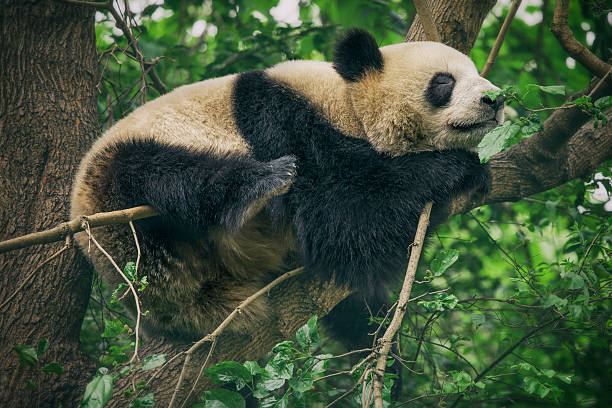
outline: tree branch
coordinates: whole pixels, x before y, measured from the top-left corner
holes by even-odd
[[[92,215],[79,217],[69,221],[62,223],[51,229],[30,234],[0,242],[0,254],[6,252],[27,247],[38,244],[44,244],[64,240],[66,236],[85,230],[81,222],[86,221],[90,228],[94,228],[107,225],[118,224],[124,224],[131,221],[158,215],[156,211],[150,206],[140,206],[126,209],[103,213],[97,213]]]
[[[570,0],[557,0],[555,6],[553,20],[550,29],[561,45],[569,55],[580,63],[594,75],[602,79],[612,67],[611,65],[606,63],[601,60],[593,53],[575,38],[573,33],[569,27],[568,22]]]
[[[494,64],[500,49],[502,45],[510,25],[522,1],[523,0],[514,0],[503,23],[499,33],[491,50],[484,67],[480,75],[485,78],[487,77],[490,72],[492,67]]]
[[[418,225],[412,245],[411,253],[402,288],[399,297],[396,309],[392,319],[383,336],[378,341],[380,347],[377,357],[373,383],[374,389],[374,402],[376,408],[383,408],[382,390],[384,383],[384,376],[387,364],[387,358],[391,348],[392,340],[395,335],[400,328],[406,311],[410,296],[412,287],[423,246],[427,229],[429,225],[429,219],[432,207],[432,202],[426,204],[419,219]]]

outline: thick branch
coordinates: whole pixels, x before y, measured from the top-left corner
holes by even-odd
[[[603,78],[612,66],[602,61],[575,38],[568,24],[569,10],[570,0],[557,0],[555,6],[553,20],[550,29],[553,34],[562,46],[570,56],[579,62],[594,75]]]

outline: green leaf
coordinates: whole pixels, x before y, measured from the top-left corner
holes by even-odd
[[[290,350],[293,346],[294,342],[289,340],[285,341],[284,341],[275,345],[272,351],[272,352],[277,353],[281,351]]]
[[[459,251],[454,249],[444,250],[438,251],[435,257],[431,263],[430,267],[433,273],[436,277],[440,276],[451,266],[458,260],[459,256]]]
[[[300,327],[296,333],[296,338],[300,346],[304,348],[311,347],[317,347],[320,343],[320,338],[318,333],[317,320],[317,316],[313,315],[304,326]]]
[[[521,126],[510,122],[511,121],[506,121],[485,135],[478,146],[478,152],[481,163],[485,163],[489,161],[491,157],[509,147],[511,139],[519,133]]]
[[[231,382],[235,384],[237,391],[241,389],[248,383],[252,382],[252,374],[248,369],[241,364],[233,361],[225,361],[208,368],[203,372],[217,383],[226,383]]]
[[[532,84],[528,84],[531,86],[537,88],[542,92],[554,95],[559,95],[563,96],[567,93],[566,92],[565,86],[561,85],[541,86],[542,85]]]
[[[151,392],[141,397],[135,398],[128,406],[128,408],[137,408],[152,407],[155,405],[154,398],[154,394],[155,393]]]
[[[106,322],[102,336],[104,338],[112,338],[117,337],[121,333],[126,330],[124,323],[118,320],[110,320]]]
[[[265,396],[269,391],[273,391],[283,386],[285,382],[285,379],[273,376],[266,372],[264,372],[261,377],[260,381],[257,384],[257,389],[260,390],[260,395]],[[262,394],[261,391],[267,391]],[[257,395],[255,396],[260,398]]]
[[[125,266],[123,271],[130,281],[135,281],[137,280],[136,269],[136,264],[133,262],[127,262]]]
[[[113,392],[113,387],[114,377],[111,375],[105,374],[108,370],[101,368],[96,376],[92,381],[87,384],[81,405],[81,408],[101,408],[111,399]]]
[[[561,308],[567,305],[568,302],[567,299],[562,299],[557,296],[553,294],[551,294],[544,298],[543,305],[546,308],[553,307]]]
[[[26,345],[17,345],[12,348],[17,352],[19,358],[20,364],[28,366],[35,366],[38,360],[36,351],[33,347]]]
[[[118,285],[116,289],[112,292],[111,296],[111,300],[116,300],[119,293],[123,288],[126,288],[130,286],[127,283],[123,282]]]
[[[204,408],[245,408],[245,401],[243,397],[238,393],[233,391],[221,388],[211,390],[205,392],[205,399]]]
[[[40,338],[37,344],[37,349],[36,354],[38,358],[41,358],[46,352],[48,348],[49,344],[48,340],[45,338]]]
[[[309,373],[304,373],[298,378],[290,378],[289,383],[290,388],[297,392],[302,393],[308,391],[312,387],[313,383],[313,376]]]
[[[263,370],[256,361],[246,361],[242,365],[250,372],[252,376],[254,376],[262,372],[263,372]]]
[[[608,95],[598,99],[594,102],[594,106],[603,111],[607,110],[608,108],[612,107],[612,96]]]
[[[63,375],[64,371],[63,367],[60,364],[56,362],[52,362],[42,367],[42,371],[47,373],[51,373],[59,375]]]
[[[152,354],[154,355],[147,356],[145,359],[141,368],[144,372],[145,371],[158,367],[162,365],[166,362],[166,354]]]

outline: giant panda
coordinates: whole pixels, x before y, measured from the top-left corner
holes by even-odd
[[[380,291],[402,274],[419,216],[426,202],[434,201],[434,224],[453,197],[464,191],[488,189],[490,174],[473,151],[484,135],[502,121],[503,98],[493,100],[483,92],[499,89],[479,75],[471,59],[442,43],[414,42],[379,47],[371,34],[356,28],[345,34],[336,45],[333,62],[287,61],[270,68],[221,77],[184,86],[143,105],[104,133],[82,160],[72,191],[71,212],[73,217],[149,204],[160,216],[134,222],[142,253],[140,273],[146,275],[150,285],[140,294],[143,310],[151,311],[141,319],[145,335],[185,339],[199,338],[213,330],[239,303],[282,272],[303,264],[306,271],[349,286],[365,296]],[[132,231],[127,224],[94,229],[93,235],[120,265],[137,258]],[[111,288],[123,281],[102,253],[89,244],[86,233],[78,233],[77,242]],[[232,322],[231,330],[242,330],[252,321],[270,313],[262,296]],[[351,327],[350,315],[336,325]]]

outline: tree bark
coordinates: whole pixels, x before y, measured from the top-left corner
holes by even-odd
[[[52,227],[67,218],[71,182],[80,158],[97,134],[97,57],[95,45],[94,10],[88,7],[78,7],[48,0],[39,1],[3,0],[0,4],[0,214],[0,240]],[[79,350],[79,331],[89,298],[91,277],[82,256],[72,248],[41,267],[33,278],[19,289],[28,275],[44,260],[61,248],[61,243],[40,247],[32,247],[0,256],[0,304],[12,296],[0,312],[0,407],[75,406],[82,393],[81,387],[91,376],[91,366]],[[41,337],[49,340],[49,348],[36,366],[21,365],[13,346],[22,344],[35,347]],[[62,375],[43,373],[40,368],[49,362],[57,362],[65,369]]]
[[[428,0],[432,16],[442,42],[460,51],[465,54],[469,54],[475,42],[483,22],[488,13],[496,2],[496,0]],[[420,16],[417,14],[405,38],[406,41],[424,41],[426,38]]]

